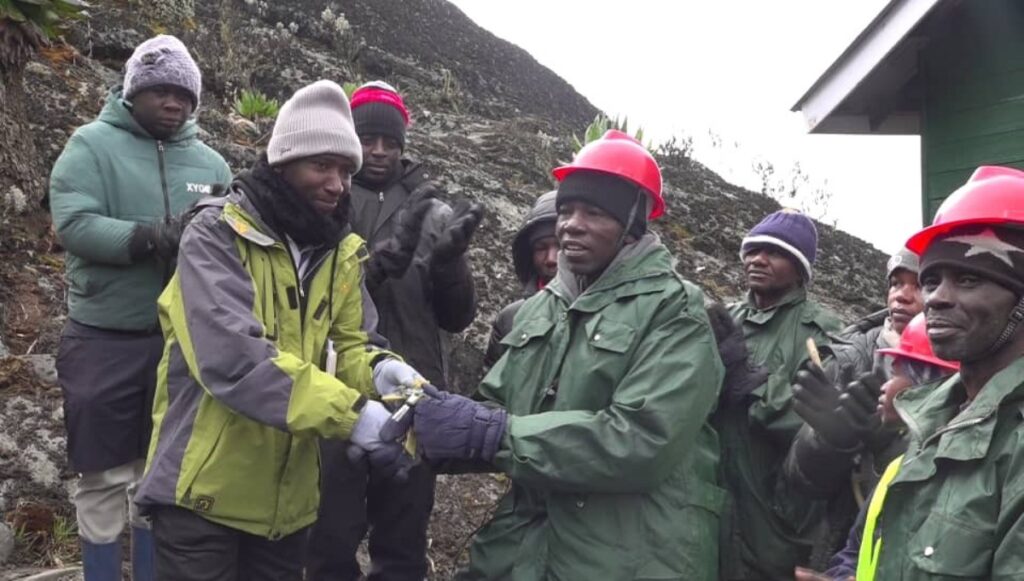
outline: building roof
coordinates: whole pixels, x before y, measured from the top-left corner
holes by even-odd
[[[919,108],[911,83],[917,72],[917,54],[926,39],[921,33],[921,23],[943,4],[952,4],[956,0],[891,0],[836,60],[791,108],[803,115],[811,133],[919,134]]]

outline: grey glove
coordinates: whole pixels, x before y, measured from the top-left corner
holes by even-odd
[[[491,407],[459,395],[442,392],[427,384],[424,388],[427,396],[417,403],[413,417],[413,429],[417,439],[418,448],[428,460],[440,460],[451,459],[492,461],[499,448],[507,423],[507,411],[499,407]]]
[[[372,451],[382,446],[384,442],[380,436],[380,430],[388,420],[391,414],[384,405],[379,402],[370,400],[366,402],[354,426],[349,439],[350,442],[366,451]]]
[[[395,439],[384,439],[380,433],[384,427],[389,425],[391,414],[381,403],[374,401],[367,401],[351,433],[347,455],[350,461],[359,462],[365,458],[369,461],[371,470],[387,478],[393,478],[401,481],[407,478],[408,470],[415,464],[415,460],[406,453],[403,446]]]
[[[458,204],[435,245],[431,257],[432,264],[438,265],[448,264],[460,257],[467,251],[473,234],[483,218],[484,212],[483,206],[474,202],[465,202]]]
[[[384,396],[398,392],[404,388],[410,388],[419,387],[427,382],[422,375],[412,367],[398,359],[386,358],[376,364],[373,369],[372,377],[375,388],[379,395]]]

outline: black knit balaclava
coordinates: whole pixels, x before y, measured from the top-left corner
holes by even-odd
[[[614,175],[595,171],[579,170],[568,175],[559,185],[556,197],[556,208],[571,200],[579,200],[600,208],[614,218],[626,229],[628,233],[638,239],[646,233],[648,212],[646,194],[643,189],[633,183]],[[632,224],[628,223],[633,212]]]

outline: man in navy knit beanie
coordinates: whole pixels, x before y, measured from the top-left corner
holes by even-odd
[[[745,393],[731,393],[725,388],[713,422],[722,442],[722,466],[725,485],[731,497],[734,517],[724,524],[733,542],[723,545],[721,579],[738,580],[771,579],[792,579],[794,567],[808,562],[814,534],[824,515],[825,503],[809,501],[796,491],[779,470],[803,421],[792,410],[791,380],[799,367],[807,358],[806,340],[811,337],[819,344],[832,342],[831,335],[839,331],[839,320],[808,298],[806,288],[812,277],[817,251],[817,231],[813,222],[801,213],[784,209],[767,216],[743,238],[740,253],[748,289],[747,297],[729,306],[730,314],[743,331],[752,365],[765,366],[771,371],[766,381],[758,386],[745,386]]]

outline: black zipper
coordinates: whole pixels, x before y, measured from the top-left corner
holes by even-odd
[[[164,145],[162,140],[157,140],[156,143],[158,155],[158,162],[165,213],[164,218],[164,224],[170,223],[171,213],[168,185],[167,184],[165,164],[165,155]],[[163,278],[165,286],[172,276],[171,262],[166,262],[164,266],[164,276]]]
[[[168,187],[167,185],[165,165],[165,151],[163,143],[161,140],[157,140],[158,161],[163,197],[165,213],[164,219],[166,223],[170,221],[171,216],[171,212]]]

